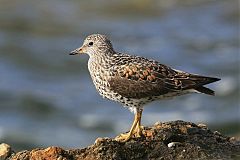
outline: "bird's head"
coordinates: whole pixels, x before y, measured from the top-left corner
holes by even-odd
[[[113,48],[111,43],[109,39],[104,35],[98,34],[93,34],[88,36],[87,36],[82,46],[74,50],[69,54],[72,55],[81,54],[85,53],[89,55],[91,57],[97,54],[105,53],[105,54],[113,52]]]

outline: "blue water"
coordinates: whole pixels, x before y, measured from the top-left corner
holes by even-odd
[[[211,1],[184,1],[176,0],[153,3],[144,1],[135,2],[123,1],[118,1],[109,2],[104,0],[100,5],[98,1],[87,2],[54,0],[35,3],[29,0],[19,1],[0,1],[0,135],[0,142],[10,143],[15,150],[31,149],[35,147],[60,146],[67,148],[83,147],[93,143],[97,137],[114,137],[120,133],[129,130],[134,115],[119,104],[101,98],[95,90],[87,70],[87,55],[77,56],[69,56],[68,52],[80,46],[87,34],[98,33],[107,34],[112,41],[114,48],[118,51],[131,53],[154,59],[177,69],[209,76],[221,77],[221,81],[208,86],[216,91],[216,97],[197,94],[179,97],[173,100],[154,102],[146,107],[143,114],[143,124],[147,126],[159,121],[168,121],[180,119],[197,123],[206,123],[212,130],[216,129],[230,136],[240,137],[239,80],[239,22],[237,2],[233,0]]]

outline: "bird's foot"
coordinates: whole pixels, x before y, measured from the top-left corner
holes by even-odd
[[[133,135],[129,132],[128,133],[122,134],[121,134],[115,138],[115,140],[121,142],[125,142],[129,140],[132,136]]]
[[[115,138],[116,141],[123,142],[127,142],[129,139],[134,138],[139,138],[143,136],[143,133],[142,132],[144,128],[144,126],[139,126],[136,128],[131,132],[125,133],[126,134],[121,134]]]

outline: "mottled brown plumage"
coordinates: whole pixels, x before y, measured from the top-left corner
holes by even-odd
[[[82,53],[87,53],[90,57],[88,63],[88,68],[94,84],[99,93],[104,97],[121,103],[135,112],[135,120],[129,133],[118,137],[117,140],[126,141],[133,136],[141,136],[141,130],[140,123],[142,110],[145,104],[156,100],[168,98],[193,92],[199,92],[211,95],[215,92],[203,86],[221,79],[202,76],[173,69],[154,60],[148,59],[143,57],[120,53],[115,51],[114,50],[110,41],[105,35],[94,34],[87,37],[84,42],[83,46],[71,52],[72,55]]]

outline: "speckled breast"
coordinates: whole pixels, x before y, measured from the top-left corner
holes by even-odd
[[[88,63],[88,67],[91,77],[96,88],[100,95],[104,97],[105,98],[112,99],[110,100],[115,100],[113,95],[116,94],[110,90],[109,85],[107,79],[109,75],[109,74],[108,70],[103,68],[100,64],[90,61]]]

